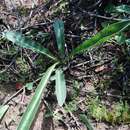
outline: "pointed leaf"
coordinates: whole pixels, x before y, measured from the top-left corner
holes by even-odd
[[[55,67],[58,63],[56,63],[50,67],[46,72],[42,78],[37,88],[36,89],[35,94],[32,99],[25,112],[19,125],[17,129],[18,130],[29,130],[30,127],[34,119],[38,109],[40,105],[41,100],[43,92],[43,91],[45,88],[50,77],[52,72],[53,72]]]
[[[56,87],[55,85],[57,99],[58,101],[58,103],[61,107],[64,103],[66,98],[66,85],[63,71],[61,70],[63,69],[57,69],[56,72]]]
[[[8,105],[3,105],[5,106],[0,106],[0,121],[1,119],[9,107]]]
[[[54,54],[51,54],[47,48],[45,48],[36,42],[24,36],[22,33],[14,31],[6,31],[8,32],[4,32],[3,35],[3,36],[9,40],[10,41],[21,47],[25,48],[30,49],[39,53],[41,53],[49,57],[54,60],[56,60],[56,58],[52,55]]]
[[[60,56],[61,54],[63,58],[64,57],[65,51],[65,45],[64,32],[64,24],[62,20],[59,20],[55,21],[53,25],[56,37],[57,44],[59,52],[60,52]]]
[[[108,26],[102,30],[94,36],[88,40],[84,41],[83,43],[73,50],[73,51],[70,55],[70,56],[74,56],[76,54],[82,53],[88,49],[96,45],[98,45],[108,40],[109,39],[115,34],[125,29],[130,25],[130,21],[129,20],[127,21],[123,21],[112,24]]]

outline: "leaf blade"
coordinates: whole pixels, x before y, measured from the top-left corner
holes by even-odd
[[[57,69],[56,72],[56,83],[55,87],[57,100],[58,100],[58,103],[61,107],[64,103],[66,98],[66,85],[63,71],[61,70],[63,69]]]
[[[3,37],[4,37],[10,41],[23,48],[30,49],[39,53],[41,53],[45,55],[54,60],[56,60],[56,59],[47,48],[45,48],[36,42],[24,36],[22,33],[14,31],[5,31],[7,32],[3,32]]]
[[[58,63],[56,63],[49,68],[48,69],[45,74],[42,78],[37,88],[36,89],[35,94],[32,99],[25,112],[19,125],[17,129],[18,130],[29,130],[30,127],[32,122],[33,122],[34,119],[37,111],[40,105],[40,101],[42,97],[42,93],[45,87],[46,86],[49,79],[51,75],[51,74],[54,70],[54,69]]]
[[[91,38],[87,40],[86,40],[80,45],[74,49],[70,55],[70,57],[83,52],[84,51],[85,51],[91,47],[96,46],[94,45],[98,45],[106,41],[110,38],[115,34],[125,29],[130,25],[130,21],[128,19],[127,21],[123,21],[112,24],[108,26],[102,30],[94,36]]]
[[[56,20],[53,25],[56,38],[57,44],[58,49],[60,53],[60,56],[61,54],[63,58],[64,57],[65,51],[65,45],[64,32],[64,24],[62,20]]]

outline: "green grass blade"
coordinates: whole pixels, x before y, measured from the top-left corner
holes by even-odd
[[[88,49],[96,45],[98,45],[108,40],[109,39],[115,34],[127,28],[130,24],[130,20],[128,21],[123,21],[112,24],[108,26],[102,30],[94,36],[88,40],[84,41],[83,43],[73,50],[71,54],[70,53],[70,57],[80,53],[82,53]]]
[[[64,32],[64,24],[62,20],[58,20],[56,21],[55,21],[53,25],[56,38],[58,50],[59,50],[61,56],[64,57],[65,51],[65,45]]]
[[[56,72],[56,86],[55,87],[56,91],[56,95],[58,102],[58,103],[61,107],[64,103],[66,98],[66,84],[63,71],[61,70],[63,69],[57,69]]]
[[[82,114],[80,114],[80,118],[81,122],[83,122],[87,128],[87,130],[94,130],[88,119],[86,115]]]
[[[8,105],[3,105],[5,106],[0,106],[0,121],[1,119],[9,107]]]
[[[10,41],[21,47],[25,48],[30,49],[39,53],[41,53],[49,57],[54,60],[56,60],[56,59],[47,48],[45,48],[36,42],[26,37],[22,34],[20,32],[12,31],[6,31],[8,32],[4,32],[3,35],[3,36],[9,40]]]
[[[51,75],[51,74],[54,70],[54,69],[58,63],[56,63],[50,67],[46,72],[42,78],[37,88],[36,89],[35,94],[32,99],[25,112],[19,125],[17,129],[18,130],[29,130],[30,127],[34,119],[38,109],[40,105],[41,100],[43,91],[44,90]]]

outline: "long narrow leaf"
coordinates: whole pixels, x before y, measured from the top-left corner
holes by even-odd
[[[58,49],[60,53],[60,56],[61,54],[63,58],[64,57],[65,51],[65,45],[64,32],[64,24],[62,20],[59,20],[55,21],[53,25],[55,33],[57,43]]]
[[[56,94],[58,102],[58,103],[61,107],[65,101],[66,97],[66,85],[63,71],[61,70],[63,69],[57,69],[56,72],[56,84],[55,88],[56,90]]]
[[[19,125],[17,129],[18,130],[29,130],[30,127],[34,119],[38,109],[40,105],[41,100],[43,91],[45,88],[50,77],[52,72],[53,72],[55,67],[57,64],[56,62],[55,64],[50,67],[46,72],[42,78],[35,92],[35,94],[32,99],[25,112]]]
[[[39,53],[41,53],[49,57],[54,60],[56,60],[56,59],[47,48],[45,48],[36,42],[26,37],[22,34],[20,32],[12,31],[6,31],[8,32],[4,32],[3,35],[3,36],[9,40],[10,41],[21,47],[25,48],[30,49]]]
[[[3,105],[5,106],[0,106],[0,121],[1,119],[9,107],[8,105]]]
[[[127,28],[130,24],[130,20],[128,21],[123,21],[112,24],[108,26],[102,30],[94,36],[88,40],[84,41],[83,43],[73,50],[71,54],[69,55],[71,56],[75,56],[73,55],[77,54],[81,53],[85,51],[91,47],[96,46],[94,45],[98,45],[108,40],[109,39],[115,34]]]

